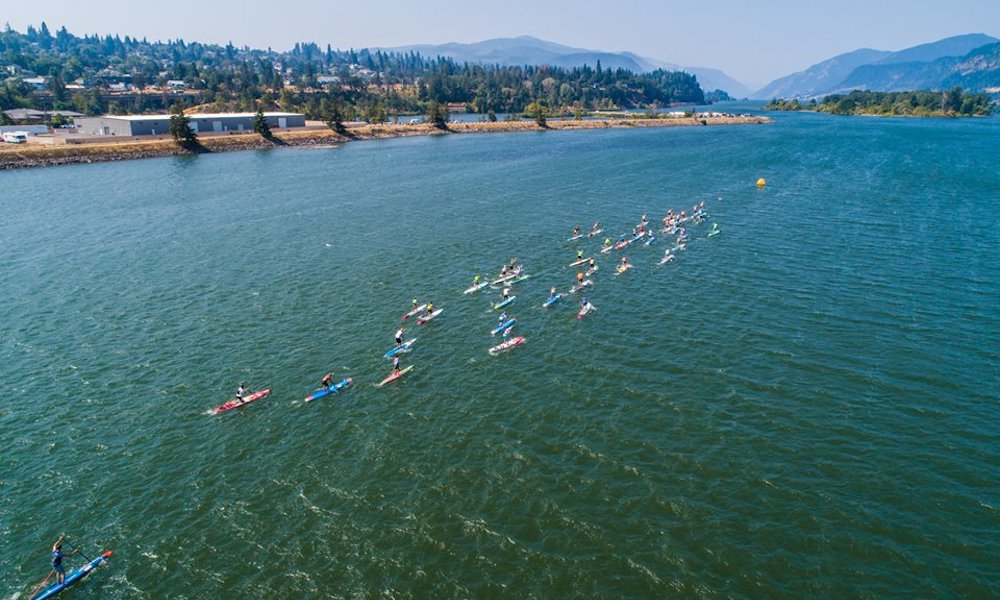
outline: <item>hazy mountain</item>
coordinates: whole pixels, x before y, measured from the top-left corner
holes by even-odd
[[[403,52],[415,51],[427,57],[440,56],[448,57],[460,62],[512,65],[549,65],[570,68],[586,64],[595,66],[599,60],[603,68],[622,68],[637,72],[646,71],[645,65],[634,57],[625,54],[582,49],[562,45],[528,36],[522,36],[515,38],[497,38],[474,43],[449,43],[438,45],[417,45],[389,48],[388,50]]]
[[[938,41],[915,46],[893,53],[888,57],[878,61],[877,64],[887,64],[917,62],[931,62],[943,57],[958,57],[963,56],[975,49],[1000,41],[996,38],[983,34],[967,34],[946,38]]]
[[[555,43],[528,36],[513,38],[497,38],[469,44],[451,43],[436,45],[415,45],[390,48],[385,49],[400,52],[416,51],[425,56],[445,56],[460,62],[474,62],[490,64],[519,65],[548,65],[570,68],[586,64],[595,67],[599,59],[602,67],[611,69],[622,68],[638,73],[654,70],[660,68],[685,71],[696,76],[703,90],[723,89],[734,96],[741,97],[748,95],[749,91],[746,86],[717,69],[686,67],[640,56],[630,52],[609,52],[576,48]]]
[[[1000,40],[983,34],[971,34],[952,37],[894,52],[864,49],[840,55],[817,64],[804,71],[778,79],[753,94],[756,98],[809,98],[852,89],[864,89],[876,91],[895,91],[921,89],[940,89],[944,80],[952,75],[951,70],[961,57],[982,46],[995,43]]]
[[[875,62],[893,53],[871,49],[860,49],[839,55],[814,65],[803,71],[780,78],[754,93],[752,97],[765,99],[780,98],[805,98],[817,96],[837,87],[857,67]]]
[[[925,62],[879,63],[860,67],[851,73],[834,91],[846,91],[861,89],[881,91],[938,90],[958,86],[971,91],[981,91],[991,88],[1000,87],[1000,42],[980,47],[961,57],[945,57]]]

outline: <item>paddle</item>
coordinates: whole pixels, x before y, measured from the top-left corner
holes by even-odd
[[[55,572],[55,569],[52,569],[48,575],[44,578],[28,596],[29,600],[35,597],[38,591],[42,588]]]
[[[79,553],[85,559],[89,562],[93,560],[86,555],[78,548],[67,539],[63,536],[64,541],[75,551],[73,552]]]

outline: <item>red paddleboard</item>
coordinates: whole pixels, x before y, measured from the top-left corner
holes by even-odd
[[[407,373],[415,367],[413,365],[409,365],[398,372],[394,372],[381,381],[378,385],[380,387],[392,382],[403,377]]]
[[[240,407],[249,403],[265,397],[271,392],[270,388],[255,392],[245,397],[241,400],[235,398],[213,409],[211,413],[216,414]]]
[[[499,345],[493,347],[489,349],[488,353],[495,356],[500,353],[508,350],[524,342],[526,338],[523,336],[518,336],[507,341]]]

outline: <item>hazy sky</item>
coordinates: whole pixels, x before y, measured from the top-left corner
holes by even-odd
[[[173,0],[152,5],[140,0],[46,0],[38,4],[13,0],[0,0],[0,19],[22,33],[28,25],[44,22],[53,30],[64,25],[75,34],[94,33],[220,43],[286,50],[297,41],[312,41],[337,48],[386,47],[423,43],[472,42],[490,38],[529,35],[575,47],[613,51],[629,50],[641,55],[684,65],[718,68],[753,88],[840,53],[863,47],[894,50],[962,33],[985,33],[1000,38],[1000,0],[839,0],[820,4],[804,0],[690,2],[643,0],[592,1],[502,0],[494,3],[429,0],[380,0],[373,2],[330,0],[288,0],[266,3],[255,0]]]

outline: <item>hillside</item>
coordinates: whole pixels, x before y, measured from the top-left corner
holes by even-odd
[[[911,62],[867,65],[858,68],[843,81],[834,92],[845,92],[857,89],[881,91],[938,90],[960,87],[974,91],[980,91],[1000,85],[1000,43],[995,43],[976,49],[961,57],[946,57],[927,62]]]
[[[856,89],[880,91],[892,91],[947,88],[962,57],[977,49],[1000,41],[985,34],[971,34],[947,38],[893,52],[865,49],[843,54],[817,64],[804,71],[778,79],[755,93],[756,98],[814,98],[833,93],[840,93]],[[983,85],[963,87],[976,91],[984,89]],[[994,81],[993,85],[1000,85],[1000,82]]]
[[[695,75],[704,90],[722,89],[734,96],[743,97],[749,95],[749,88],[718,69],[682,66],[677,64],[641,56],[631,52],[609,52],[576,48],[528,36],[520,36],[513,38],[496,38],[473,43],[450,43],[435,45],[428,44],[401,46],[382,49],[388,52],[406,53],[414,51],[428,57],[442,56],[461,62],[517,66],[524,65],[549,65],[569,69],[586,65],[595,68],[599,61],[603,69],[626,69],[638,74],[659,69],[685,72]]]

